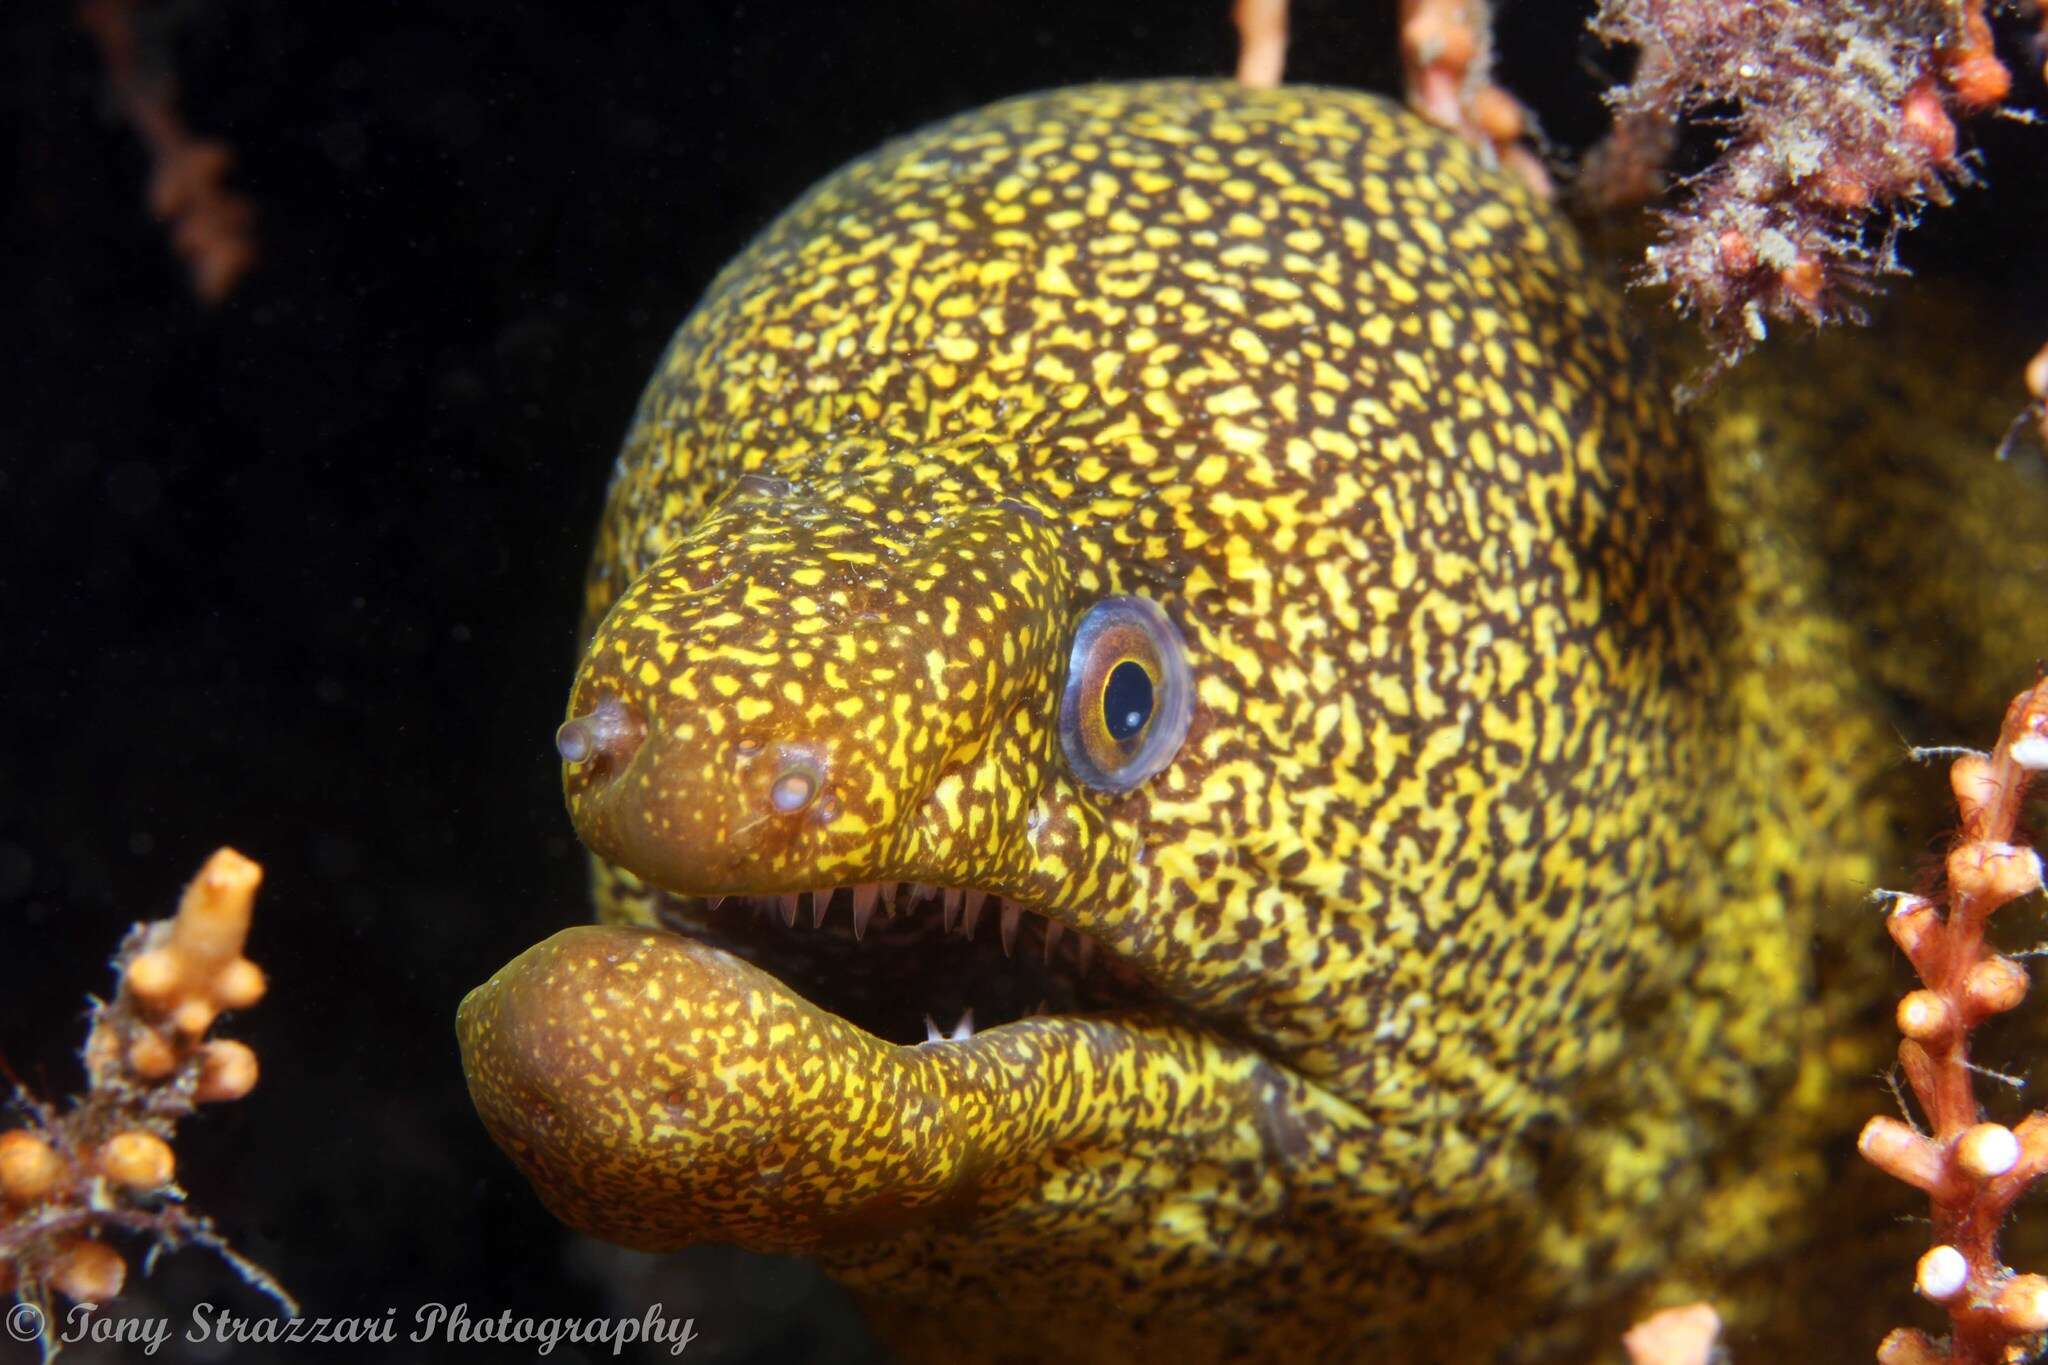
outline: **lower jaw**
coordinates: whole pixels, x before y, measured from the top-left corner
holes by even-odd
[[[615,925],[567,929],[518,957],[462,1002],[457,1027],[473,1099],[488,1128],[563,1221],[605,1239],[653,1251],[713,1240],[765,1251],[811,1251],[881,1238],[935,1221],[956,1230],[1002,1219],[1019,1205],[1047,1200],[1067,1169],[1117,1168],[1156,1175],[1202,1163],[1264,1160],[1259,1123],[1244,1123],[1289,1082],[1255,1054],[1166,1015],[1146,1010],[1025,1018],[960,1041],[896,1046],[821,1006],[732,952],[678,934]]]

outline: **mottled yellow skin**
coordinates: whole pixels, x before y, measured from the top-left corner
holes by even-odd
[[[1655,1288],[1768,1253],[1823,1180],[1814,1141],[1841,1119],[1840,1074],[1881,1064],[1872,1047],[1827,1044],[1874,991],[1814,991],[1814,925],[1888,871],[1895,844],[1878,800],[1899,749],[1856,666],[1857,632],[1822,601],[1823,549],[1799,539],[1813,490],[1731,421],[1702,461],[1665,402],[1665,388],[1567,227],[1470,148],[1368,95],[1192,82],[1065,91],[996,105],[894,143],[820,184],[721,275],[661,361],[619,461],[589,582],[587,645],[568,714],[623,703],[631,758],[568,767],[564,785],[610,921],[708,925],[703,897],[898,880],[988,890],[1093,938],[1151,989],[1130,1008],[1022,1019],[963,1042],[899,1048],[860,1031],[735,954],[664,931],[618,925],[566,931],[522,956],[465,1002],[460,1031],[478,1111],[558,1215],[603,1237],[655,1249],[706,1239],[817,1254],[871,1305],[882,1334],[917,1360],[1528,1359],[1567,1349]],[[1054,726],[1074,623],[1107,594],[1151,597],[1185,637],[1197,698],[1188,738],[1169,767],[1127,796],[1088,790],[1066,768]],[[826,797],[791,814],[769,792],[796,758],[822,773]],[[1843,932],[1833,977],[1868,984],[1882,961]]]

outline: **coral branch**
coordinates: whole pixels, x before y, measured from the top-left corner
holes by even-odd
[[[1718,1315],[1708,1303],[1697,1303],[1659,1311],[1637,1324],[1624,1334],[1623,1340],[1631,1365],[1707,1365],[1715,1358],[1721,1323]]]
[[[1962,825],[1946,862],[1946,911],[1925,897],[1894,894],[1887,926],[1923,983],[1897,1007],[1900,1065],[1932,1131],[1925,1135],[1896,1118],[1873,1117],[1861,1132],[1858,1149],[1872,1165],[1930,1195],[1935,1241],[1916,1266],[1915,1287],[1922,1296],[1948,1309],[1952,1335],[1944,1342],[1903,1327],[1888,1335],[1877,1352],[1884,1365],[1984,1365],[2013,1358],[2012,1348],[2048,1330],[2048,1277],[2013,1272],[1999,1260],[1998,1232],[2013,1203],[2048,1170],[2048,1114],[2034,1113],[2013,1128],[1984,1120],[1973,1086],[1967,1041],[1982,1020],[2018,1007],[2027,993],[2027,975],[2018,962],[1986,947],[1988,919],[2000,907],[2043,888],[2043,864],[2037,852],[2013,840],[2029,783],[2048,763],[2048,679],[2010,704],[1996,746],[1988,753],[1963,752],[1951,763],[1950,778]]]
[[[1288,32],[1288,0],[1235,0],[1233,19],[1238,30],[1240,43],[1237,80],[1249,88],[1273,88],[1280,84],[1283,76]]]
[[[1401,0],[1401,48],[1409,103],[1418,113],[1486,151],[1538,193],[1548,197],[1554,189],[1541,160],[1523,142],[1530,129],[1530,117],[1522,105],[1491,79],[1491,23],[1487,0]],[[1233,19],[1239,34],[1238,82],[1251,88],[1271,88],[1282,82],[1288,33],[1288,0],[1234,0]]]
[[[175,1125],[202,1104],[240,1099],[257,1083],[257,1055],[243,1043],[205,1037],[222,1012],[255,1004],[265,990],[263,973],[242,954],[262,869],[230,848],[214,853],[184,893],[176,917],[132,929],[115,959],[120,984],[112,1002],[95,1002],[84,1052],[89,1087],[64,1113],[20,1090],[15,1099],[27,1122],[0,1134],[0,1289],[45,1309],[52,1290],[74,1300],[104,1303],[121,1293],[128,1261],[107,1239],[116,1231],[139,1236],[168,1251],[189,1243],[210,1247],[294,1317],[298,1307],[268,1275],[230,1250],[207,1218],[190,1210],[176,1184]],[[45,1355],[54,1354],[55,1341],[45,1337]]]
[[[1595,205],[1631,202],[1656,188],[1657,164],[1675,145],[1673,132],[1685,117],[1709,115],[1726,131],[1715,161],[1689,182],[1648,253],[1645,281],[1669,286],[1680,309],[1698,315],[1727,363],[1764,335],[1770,320],[1801,319],[1817,323],[1855,315],[1852,298],[1876,274],[1895,270],[1892,237],[1924,204],[1946,202],[1949,184],[1965,179],[1955,118],[1998,105],[2011,83],[1995,54],[1980,0],[1603,0],[1593,26],[1601,38],[1637,49],[1633,80],[1609,93],[1617,130],[1591,160],[1582,196]]]
[[[1530,117],[1522,105],[1491,79],[1492,33],[1488,0],[1402,0],[1400,42],[1409,103],[1424,117],[1489,151],[1540,195],[1550,196],[1553,185],[1542,163],[1522,141],[1530,130]]]
[[[2007,456],[2015,438],[2024,429],[2031,427],[2043,448],[2048,450],[2048,345],[2044,345],[2030,360],[2023,371],[2023,381],[2030,399],[2009,430],[1998,451],[2001,460]]]
[[[228,188],[225,182],[234,160],[231,151],[219,141],[196,138],[186,128],[178,112],[175,84],[167,75],[149,70],[137,32],[137,0],[81,0],[78,17],[99,45],[113,95],[152,155],[153,169],[147,199],[154,216],[170,225],[173,247],[190,268],[195,292],[207,304],[223,302],[255,261],[254,210],[247,200]]]
[[[1669,48],[1653,32],[1641,36],[1634,77],[1636,87],[1665,92],[1665,98],[1641,100],[1616,110],[1614,126],[1605,138],[1588,153],[1571,187],[1576,200],[1591,212],[1605,213],[1646,203],[1663,193],[1666,187],[1665,168],[1679,142],[1678,101],[1669,97],[1669,87],[1676,77],[1676,63]]]

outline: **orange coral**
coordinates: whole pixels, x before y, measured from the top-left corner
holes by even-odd
[[[1984,1018],[2016,1008],[2026,995],[2027,977],[2019,962],[1986,946],[1986,930],[1993,911],[2043,887],[2043,862],[2034,850],[2013,841],[2022,804],[2033,776],[2048,766],[2048,680],[2015,698],[1990,753],[1963,752],[1950,767],[1951,784],[1962,816],[1962,829],[1946,861],[1946,907],[1926,897],[1892,892],[1888,928],[1924,984],[1901,1000],[1895,1016],[1902,1035],[1898,1060],[1932,1132],[1889,1117],[1872,1118],[1859,1137],[1859,1150],[1872,1164],[1930,1195],[1936,1243],[1916,1265],[1915,1287],[1922,1296],[1947,1308],[1952,1334],[1940,1342],[1913,1328],[1896,1329],[1879,1347],[1878,1359],[1888,1365],[1984,1365],[2032,1358],[2048,1325],[2048,1277],[2014,1272],[1999,1259],[1998,1232],[2013,1203],[2048,1170],[2048,1113],[2036,1112],[2013,1127],[1985,1120],[1974,1091],[1968,1045],[1971,1032]]]
[[[1708,1303],[1696,1303],[1662,1310],[1639,1322],[1624,1335],[1623,1342],[1632,1365],[1707,1365],[1717,1358],[1721,1322],[1717,1313]]]
[[[1593,28],[1602,38],[1637,49],[1634,78],[1607,94],[1616,116],[1615,133],[1589,159],[1581,196],[1597,208],[1646,198],[1658,188],[1681,121],[1691,116],[1723,130],[1713,162],[1690,179],[1646,257],[1645,280],[1670,287],[1678,307],[1699,317],[1726,362],[1763,336],[1772,320],[1824,321],[1854,315],[1853,296],[1875,274],[1896,270],[1891,238],[1921,204],[1945,201],[1950,183],[1964,178],[1956,116],[1995,107],[2011,88],[1979,0],[1953,0],[1939,5],[1894,0],[1602,0]]]
[[[1424,117],[1495,153],[1501,163],[1541,195],[1549,196],[1553,186],[1543,164],[1523,142],[1530,129],[1530,120],[1522,105],[1491,79],[1492,50],[1491,17],[1487,0],[1401,0],[1400,45],[1410,104]]]
[[[1401,47],[1409,103],[1419,114],[1484,149],[1539,194],[1550,196],[1553,186],[1542,161],[1524,144],[1532,125],[1525,108],[1491,79],[1491,18],[1487,0],[1401,0]],[[1235,0],[1233,18],[1239,33],[1238,82],[1253,88],[1271,88],[1282,81],[1288,32],[1288,0]]]
[[[122,984],[149,1014],[170,1023],[176,1037],[189,1040],[203,1034],[221,1011],[248,1007],[259,1000],[266,986],[261,971],[240,952],[248,930],[253,894],[262,874],[256,864],[225,848],[212,858],[188,890],[178,915],[163,933],[128,961]]]
[[[243,1043],[205,1036],[223,1011],[252,1006],[264,992],[263,973],[243,955],[261,868],[230,848],[214,853],[185,892],[175,917],[133,929],[116,958],[119,987],[112,1002],[96,1003],[84,1052],[89,1088],[62,1113],[22,1092],[15,1097],[28,1122],[0,1134],[0,1288],[41,1307],[52,1290],[71,1299],[104,1302],[121,1292],[127,1259],[107,1241],[111,1233],[133,1233],[166,1250],[191,1242],[210,1247],[294,1316],[297,1306],[268,1275],[233,1252],[205,1217],[190,1210],[176,1184],[175,1125],[200,1104],[241,1098],[257,1079],[256,1053]]]
[[[166,76],[147,76],[136,32],[136,0],[82,0],[77,13],[100,47],[114,96],[150,151],[154,167],[147,198],[153,215],[170,225],[173,245],[191,270],[195,292],[207,304],[223,302],[256,260],[253,206],[225,184],[234,159],[231,151],[218,141],[193,137],[178,114],[175,86]]]
[[[1235,0],[1233,18],[1239,33],[1240,52],[1236,79],[1250,88],[1271,88],[1280,85],[1284,70],[1288,28],[1288,0]]]
[[[2029,361],[2023,370],[2022,379],[2030,400],[2011,425],[1998,451],[1999,458],[2005,458],[2019,433],[2031,427],[2044,448],[2048,448],[2048,345],[2044,345]]]

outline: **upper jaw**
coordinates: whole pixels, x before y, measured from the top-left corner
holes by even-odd
[[[880,1036],[904,1042],[919,1039],[924,1012],[951,1023],[970,1008],[982,1025],[1020,1016],[1042,1001],[1056,1011],[1151,997],[1141,961],[1120,962],[1138,888],[1127,852],[1137,835],[1125,809],[1106,808],[1049,770],[1017,800],[1004,763],[1036,720],[1016,707],[996,719],[994,736],[962,766],[885,788],[868,777],[879,760],[827,727],[803,745],[731,731],[717,744],[685,732],[689,708],[638,694],[587,665],[571,713],[592,715],[607,698],[622,696],[647,719],[626,754],[564,764],[564,783],[576,829],[595,855],[644,886],[655,912],[641,917],[724,946],[770,969],[818,1001],[859,1001],[858,982],[886,975],[886,963],[915,963],[918,976],[885,1013],[863,1004],[844,1013]],[[928,941],[909,952],[837,954],[870,936],[900,944],[912,926]],[[806,774],[808,799],[779,810],[773,802],[779,776],[793,770]],[[1044,970],[1005,958],[1031,956]]]
[[[1029,1015],[1165,1005],[1135,966],[1091,936],[1012,899],[977,888],[889,882],[756,896],[662,897],[657,903],[661,925],[725,949],[770,973],[790,989],[883,1040],[906,1044],[985,1030]]]

